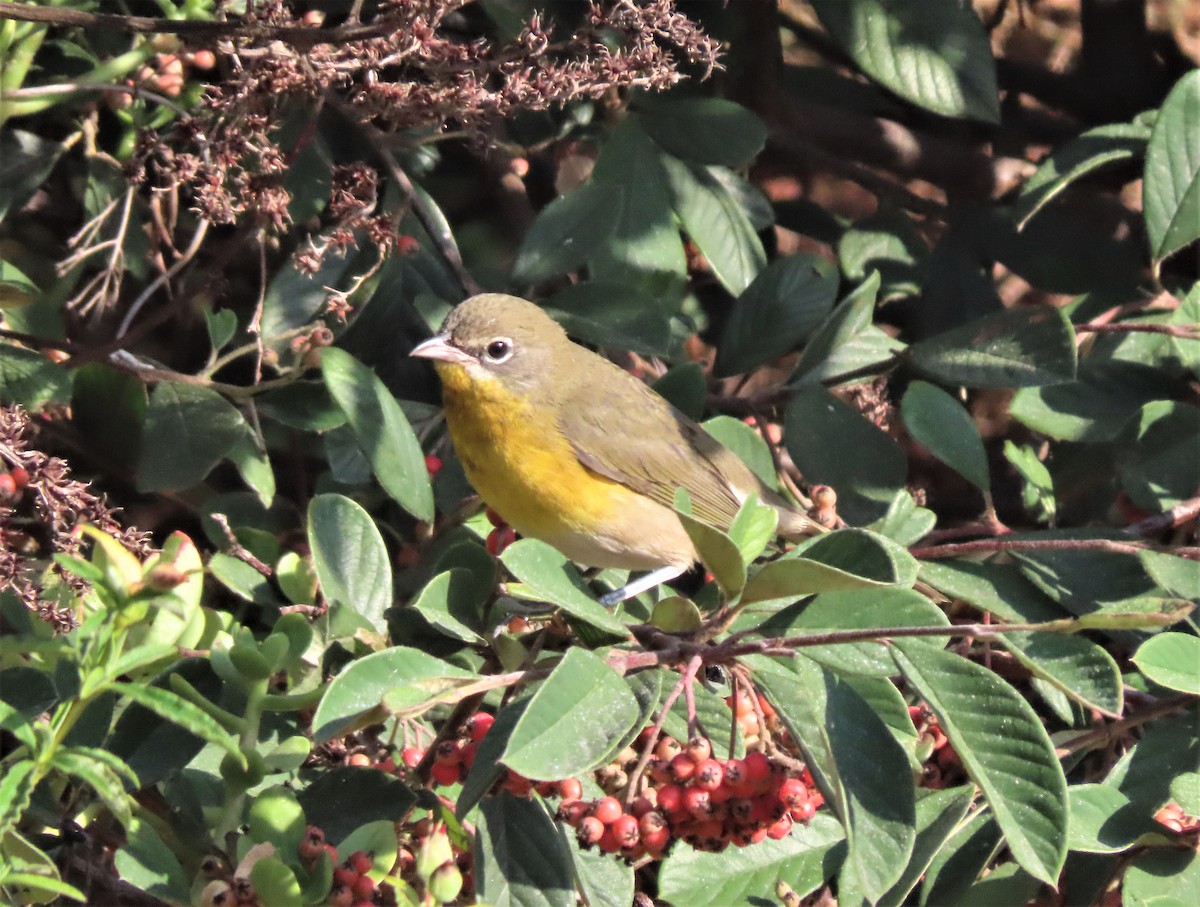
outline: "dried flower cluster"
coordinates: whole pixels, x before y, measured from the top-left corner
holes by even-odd
[[[87,583],[51,564],[53,553],[79,554],[84,542],[73,530],[87,522],[112,535],[130,550],[143,557],[151,553],[147,533],[121,527],[106,500],[89,492],[87,484],[70,479],[67,462],[29,447],[31,427],[28,414],[18,406],[0,408],[0,467],[6,474],[21,473],[21,481],[16,492],[0,499],[0,592],[11,588],[38,616],[64,630],[74,624],[74,616],[65,603],[43,595],[44,572],[48,568],[76,594],[86,591]]]
[[[312,13],[297,16],[283,0],[256,3],[242,20],[245,30],[215,47],[230,73],[226,80],[211,87],[199,113],[181,123],[179,139],[167,144],[149,133],[133,170],[144,177],[148,163],[170,182],[192,186],[200,213],[215,223],[230,223],[244,213],[253,213],[264,227],[281,231],[288,223],[288,194],[281,183],[289,163],[313,131],[306,129],[290,148],[280,149],[277,126],[302,107],[333,106],[370,129],[390,133],[406,130],[453,131],[480,142],[495,122],[522,110],[542,110],[626,88],[665,89],[684,78],[679,68],[686,62],[708,73],[717,65],[719,45],[675,9],[675,0],[611,0],[590,3],[578,28],[561,39],[541,15],[535,15],[513,42],[496,43],[480,37],[465,17],[471,0],[384,0],[370,19],[326,27]],[[270,37],[271,29],[298,29],[307,26],[314,32],[313,40],[285,42]],[[382,227],[350,218],[341,220],[343,228]]]

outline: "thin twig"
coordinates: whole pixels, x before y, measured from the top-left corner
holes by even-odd
[[[1084,750],[1093,749],[1114,741],[1128,731],[1157,718],[1164,716],[1197,701],[1195,696],[1184,694],[1180,694],[1157,702],[1153,705],[1124,719],[1094,729],[1067,741],[1055,750],[1057,756],[1061,758]]]
[[[116,333],[117,339],[121,338],[127,333],[140,310],[159,288],[171,280],[184,268],[188,265],[199,250],[209,227],[209,221],[201,220],[190,244],[180,257],[165,271],[149,284],[131,304],[120,324]]]
[[[1200,340],[1200,324],[1189,324],[1177,325],[1153,323],[1132,322],[1106,323],[1091,322],[1074,326],[1075,333],[1155,333],[1183,339]]]
[[[658,717],[645,741],[642,753],[634,769],[629,775],[625,796],[626,805],[630,805],[637,796],[639,783],[652,756],[669,712],[683,691],[690,687],[701,665],[701,655],[693,655],[680,679],[661,705]]]
[[[983,539],[973,541],[910,549],[910,554],[919,559],[932,560],[979,553],[1071,550],[1080,551],[1102,551],[1110,553],[1137,555],[1146,550],[1169,550],[1170,554],[1200,561],[1200,548],[1188,547],[1173,547],[1166,549],[1148,543],[1119,541],[1108,539],[1039,539],[1029,540]]]
[[[1133,536],[1144,536],[1153,535],[1168,529],[1176,528],[1200,516],[1200,495],[1184,501],[1159,514],[1154,515],[1129,525],[1125,528],[1124,532]]]

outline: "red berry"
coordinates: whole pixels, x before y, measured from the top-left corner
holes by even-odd
[[[696,785],[692,785],[685,789],[683,801],[685,809],[695,817],[706,817],[712,812],[712,805],[709,791]]]
[[[510,545],[516,540],[516,532],[510,527],[506,526],[501,528],[499,527],[492,530],[487,537],[486,542],[486,547],[489,553],[497,557]]]
[[[762,752],[754,751],[747,754],[743,761],[746,769],[746,779],[748,783],[755,785],[768,779],[771,773],[771,764],[767,757]]]
[[[616,836],[611,826],[606,827],[599,841],[599,846],[602,852],[607,853],[616,853],[621,849],[621,845]]]
[[[340,866],[333,869],[333,880],[335,885],[339,885],[351,888],[361,875],[351,867],[347,866]]]
[[[360,875],[364,875],[371,871],[373,867],[373,859],[364,851],[356,851],[347,858],[347,865],[354,869]]]
[[[663,828],[648,833],[642,832],[642,842],[648,852],[655,856],[661,855],[662,851],[665,850],[670,841],[670,830],[664,826]]]
[[[723,764],[725,783],[731,787],[738,788],[744,785],[747,780],[747,769],[743,760],[737,759],[729,759]]]
[[[425,465],[428,472],[431,476],[436,476],[443,466],[442,459],[433,454],[425,455]]]
[[[788,778],[781,784],[777,795],[780,801],[789,809],[796,807],[809,799],[808,790],[799,778]]]
[[[560,803],[557,814],[560,819],[573,827],[578,827],[590,810],[590,804],[580,799],[565,799]]]
[[[401,759],[404,765],[409,768],[413,768],[420,762],[424,755],[424,750],[412,746],[404,748],[401,752]]]
[[[682,752],[682,747],[680,743],[673,738],[668,736],[660,739],[655,749],[655,756],[661,759],[669,761]]]
[[[396,768],[396,764],[394,758],[389,756],[377,763],[376,767],[382,771],[389,773],[395,772]]]
[[[477,712],[468,719],[466,723],[467,730],[470,737],[473,741],[478,742],[483,738],[494,723],[495,719],[494,715],[486,712]]]
[[[354,894],[357,898],[366,899],[370,899],[374,893],[376,888],[375,881],[368,876],[364,875],[359,877],[351,887]]]
[[[594,816],[586,816],[580,822],[577,828],[577,836],[581,844],[586,846],[597,844],[605,833],[605,826],[599,819]]]
[[[338,851],[334,846],[326,842],[323,846],[326,853],[328,853],[332,863],[336,865],[339,860]]]
[[[435,762],[430,771],[432,779],[436,785],[443,786],[448,786],[457,783],[461,780],[461,763],[457,762]]]
[[[28,486],[30,479],[28,471],[24,468],[20,466],[14,466],[10,473],[18,491],[22,491]]]
[[[787,836],[790,832],[792,827],[793,821],[790,815],[786,813],[768,828],[768,837],[774,840],[779,840]]]
[[[499,513],[489,506],[485,508],[485,516],[492,526],[496,528],[501,528],[509,525]]]
[[[583,791],[581,781],[577,778],[566,778],[559,781],[557,785],[558,793],[564,800],[576,800],[581,797]]]
[[[641,818],[657,808],[657,799],[644,794],[636,799],[631,805],[630,810],[631,814]],[[648,789],[649,793],[653,795],[653,789]]]
[[[710,758],[697,764],[694,779],[695,784],[709,791],[713,791],[720,787],[724,779],[724,769],[718,761]]]
[[[355,898],[352,890],[349,886],[343,885],[335,885],[328,896],[328,904],[332,907],[352,907]]]
[[[639,820],[632,815],[622,814],[611,825],[611,830],[618,843],[624,848],[635,846],[640,841]]]
[[[462,764],[468,772],[473,767],[478,749],[478,744],[473,742],[461,747],[459,751],[459,757]]]
[[[671,774],[669,761],[653,756],[647,763],[646,771],[655,782],[659,784],[663,784],[668,783],[673,780],[673,775]]]
[[[0,473],[0,502],[11,502],[16,500],[17,496],[17,486],[15,481],[11,474],[7,473]]]
[[[395,249],[402,255],[411,255],[416,253],[420,247],[418,240],[414,237],[410,235],[401,235],[396,237],[395,242]]]
[[[438,744],[435,753],[435,764],[445,763],[450,764],[457,765],[461,763],[460,749],[459,743],[455,740],[444,740]]]
[[[683,808],[684,792],[681,786],[674,784],[668,784],[658,789],[657,802],[660,809],[668,814],[680,812]]]
[[[639,830],[642,835],[646,835],[656,831],[667,827],[667,823],[664,817],[660,812],[652,810],[642,815],[639,820]]]
[[[701,736],[697,736],[689,740],[687,744],[686,750],[691,759],[698,764],[702,763],[710,759],[712,752],[712,748],[711,741],[707,738]]]
[[[624,813],[620,802],[614,797],[609,796],[599,800],[594,804],[591,815],[599,819],[605,826],[610,825]]]
[[[812,819],[815,814],[816,808],[816,804],[810,799],[790,809],[789,814],[793,820],[806,823]]]
[[[696,764],[686,753],[680,753],[673,758],[670,763],[670,769],[673,777],[678,781],[682,782],[690,779],[695,772],[696,768]]]

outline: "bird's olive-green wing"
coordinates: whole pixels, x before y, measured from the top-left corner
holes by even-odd
[[[760,484],[742,461],[641,382],[609,362],[603,374],[592,375],[574,383],[560,409],[559,426],[583,464],[591,470],[671,508],[678,488],[683,486],[690,495],[694,515],[703,522],[726,529],[738,511],[741,499]]]

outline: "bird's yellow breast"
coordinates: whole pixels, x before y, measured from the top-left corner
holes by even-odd
[[[510,392],[495,376],[456,363],[436,362],[443,385],[443,399],[449,433],[467,477],[481,497],[523,535],[547,541],[576,561],[595,566],[646,568],[672,563],[686,565],[695,559],[694,551],[674,512],[585,467],[563,435],[553,407],[536,407],[524,396]]]

